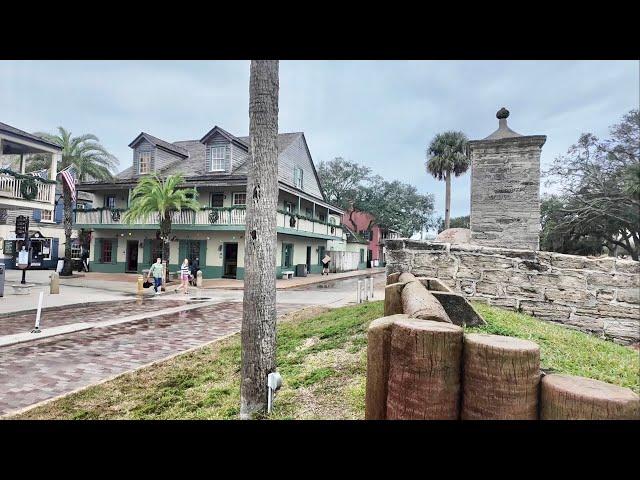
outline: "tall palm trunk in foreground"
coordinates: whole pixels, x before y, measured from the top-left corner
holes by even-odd
[[[277,178],[277,153],[279,74],[279,61],[260,60],[251,62],[250,73],[250,102],[249,106],[250,126],[250,161],[247,186],[247,204],[246,211],[244,296],[242,330],[242,372],[240,417],[249,420],[254,414],[264,412],[267,401],[267,375],[276,369],[276,220],[278,189]]]

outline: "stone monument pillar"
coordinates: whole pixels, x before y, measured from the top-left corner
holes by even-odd
[[[513,131],[507,125],[508,110],[503,107],[495,114],[499,121],[499,128],[485,139],[469,141],[469,150],[471,161],[471,200],[470,217],[471,243],[490,246],[539,250],[540,218],[540,161],[541,149],[547,138],[543,135],[524,136]]]

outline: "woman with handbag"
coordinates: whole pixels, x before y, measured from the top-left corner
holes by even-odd
[[[180,269],[180,273],[181,285],[175,289],[176,294],[180,289],[184,289],[184,294],[189,294],[189,286],[190,274],[189,261],[186,257],[182,264]]]

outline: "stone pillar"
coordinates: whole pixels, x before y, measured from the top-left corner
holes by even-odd
[[[469,141],[469,150],[471,165],[471,198],[470,219],[471,243],[491,246],[539,250],[540,219],[540,161],[541,149],[546,141],[546,135],[524,136],[513,131],[507,125],[508,110],[503,107],[496,115],[499,120],[499,128],[485,139]]]

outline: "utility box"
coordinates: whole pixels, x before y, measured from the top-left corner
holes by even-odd
[[[306,277],[307,275],[307,265],[305,264],[297,264],[296,267],[296,276],[299,277]]]
[[[3,297],[4,295],[5,273],[6,271],[4,263],[0,263],[0,297]]]

